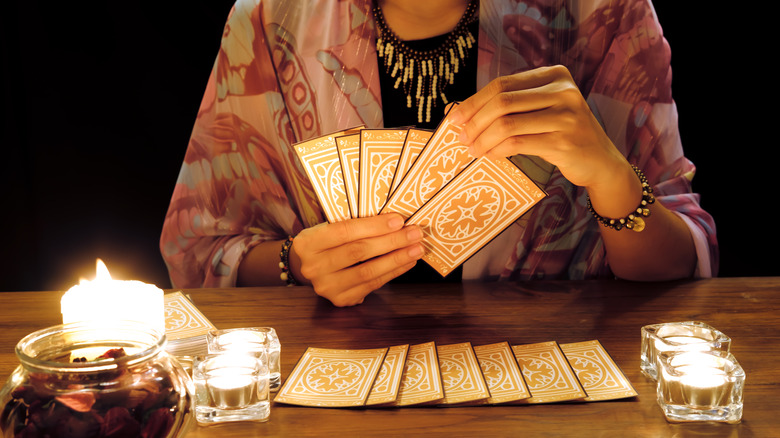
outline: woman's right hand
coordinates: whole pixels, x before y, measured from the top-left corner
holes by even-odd
[[[350,219],[330,224],[324,223],[303,230],[294,239],[289,258],[290,268],[295,279],[299,283],[312,285],[317,294],[329,300],[336,306],[349,306],[362,303],[365,296],[412,268],[423,255],[424,251],[421,241],[423,237],[422,230],[416,226],[404,226],[404,219],[399,214],[391,213],[371,217]]]

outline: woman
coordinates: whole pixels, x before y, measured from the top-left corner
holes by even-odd
[[[338,306],[358,304],[370,292],[412,270],[422,256],[422,231],[392,214],[325,224],[317,200],[291,146],[297,142],[356,126],[431,126],[441,119],[447,101],[461,101],[452,116],[464,125],[461,140],[475,156],[510,157],[549,194],[545,199],[463,265],[463,279],[591,278],[613,276],[631,280],[660,280],[713,275],[717,269],[717,245],[712,217],[701,208],[689,184],[696,168],[683,156],[671,92],[670,54],[649,0],[575,0],[491,1],[442,0],[425,2],[402,0],[332,0],[316,2],[240,1],[231,12],[163,228],[161,249],[176,287],[260,285],[306,284]],[[477,42],[465,50],[451,84],[436,94],[429,87],[421,93],[437,95],[432,105],[420,104],[414,89],[393,87],[399,76],[384,51],[424,51],[407,57],[425,59],[429,50],[454,48],[452,41],[473,38]],[[648,216],[628,216],[639,207],[652,213]],[[641,184],[645,176],[653,193]]]

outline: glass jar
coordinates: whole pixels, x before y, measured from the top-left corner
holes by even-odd
[[[182,366],[165,351],[166,337],[144,325],[127,321],[120,321],[109,326],[77,323],[58,325],[29,334],[16,345],[16,354],[21,364],[10,376],[0,394],[1,409],[0,427],[3,438],[14,437],[62,436],[75,437],[176,437],[184,435],[192,423],[194,384]]]

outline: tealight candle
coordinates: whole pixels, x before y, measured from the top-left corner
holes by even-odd
[[[268,367],[261,358],[253,354],[232,351],[219,354],[209,354],[193,366],[193,379],[196,391],[195,402],[196,421],[205,424],[236,421],[265,421],[269,418],[270,408]]]
[[[641,369],[644,374],[654,380],[657,379],[658,357],[661,353],[676,351],[729,351],[731,341],[729,337],[716,329],[702,322],[689,321],[681,322],[657,324],[641,327]]]
[[[244,407],[248,405],[255,399],[255,395],[257,388],[255,381],[250,375],[238,375],[225,374],[221,375],[213,375],[208,380],[208,386],[209,394],[215,406],[221,409],[236,409]],[[227,369],[228,373],[234,370]]]
[[[742,392],[746,375],[732,354],[723,351],[689,352],[674,351],[661,353],[658,357],[659,361],[659,368],[657,392],[658,402],[668,420],[673,422],[690,421],[719,421],[733,423],[741,421],[742,412]]]
[[[61,311],[64,323],[93,321],[103,323],[120,320],[138,321],[147,325],[161,333],[165,333],[165,316],[163,291],[155,286],[138,281],[124,281],[112,279],[108,270],[102,260],[98,259],[96,277],[93,281],[83,280],[79,284],[72,287],[64,294],[61,300]]]
[[[263,360],[268,364],[270,375],[270,392],[278,391],[281,382],[280,363],[281,344],[275,330],[270,327],[250,327],[248,328],[240,328],[212,330],[207,334],[207,340],[209,353],[217,353],[229,351],[239,351],[264,354]]]

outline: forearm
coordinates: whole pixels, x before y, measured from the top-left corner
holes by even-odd
[[[697,257],[690,231],[682,219],[658,203],[651,208],[652,215],[646,219],[646,228],[639,233],[628,230],[616,231],[601,227],[610,268],[617,277],[629,280],[642,281],[656,281],[686,278],[693,276],[697,261]]]
[[[600,225],[600,230],[604,241],[608,262],[613,273],[619,278],[638,281],[653,281],[677,279],[690,277],[694,272],[697,261],[695,246],[689,228],[682,219],[659,203],[656,202],[647,206],[650,212],[649,216],[640,218],[645,222],[643,230],[639,232],[625,228],[617,230]],[[600,190],[589,189],[594,210],[603,216],[613,218],[625,217],[638,206],[642,197],[640,180],[633,171],[627,173],[622,166],[608,187]]]
[[[280,253],[284,240],[274,240],[260,243],[251,248],[244,256],[239,265],[237,279],[237,286],[281,286],[287,284],[280,276],[282,272],[280,265]],[[302,278],[295,268],[300,265],[297,261],[297,257],[291,250],[289,253],[289,267],[294,270],[293,277],[297,280]]]

